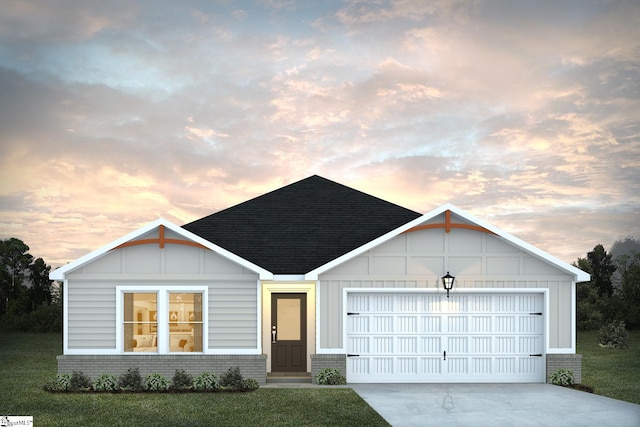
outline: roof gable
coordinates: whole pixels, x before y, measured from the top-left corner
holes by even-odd
[[[569,274],[573,275],[576,282],[582,282],[590,280],[590,275],[583,271],[500,229],[486,222],[475,217],[451,204],[446,204],[422,216],[409,222],[362,246],[306,274],[305,279],[316,280],[319,275],[361,254],[386,242],[398,235],[413,229],[430,228],[443,228],[447,230],[454,228],[472,229],[492,233],[505,242],[516,247],[542,261]],[[444,222],[434,221],[443,214],[445,218]],[[455,222],[451,220],[451,212],[457,217]]]
[[[260,275],[260,279],[268,279],[272,277],[271,273],[260,267],[247,261],[236,255],[164,219],[159,219],[102,247],[55,270],[50,273],[50,280],[64,280],[67,273],[69,273],[81,267],[102,257],[112,250],[128,246],[152,243],[157,243],[162,247],[167,243],[175,243],[191,245],[203,247],[209,249],[230,260]],[[187,240],[178,239],[164,238],[164,230],[165,228]],[[158,230],[158,238],[147,239],[147,234],[154,230]]]
[[[315,175],[182,226],[187,230],[236,254],[245,259],[274,273],[283,275],[304,274],[362,246],[398,227],[420,217],[419,213]]]

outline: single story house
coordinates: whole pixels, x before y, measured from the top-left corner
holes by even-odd
[[[80,371],[93,376],[103,373],[118,374],[136,366],[144,374],[159,372],[171,377],[177,368],[196,374],[206,371],[219,373],[238,365],[245,376],[265,383],[269,375],[315,374],[326,367],[337,367],[350,382],[546,382],[548,375],[561,367],[569,367],[580,382],[582,357],[576,353],[576,283],[590,280],[588,274],[448,203],[423,215],[318,176],[313,176],[182,226],[159,219],[50,273],[51,279],[62,282],[64,302],[63,355],[58,356],[58,372]],[[444,277],[456,277],[449,291],[442,286]]]

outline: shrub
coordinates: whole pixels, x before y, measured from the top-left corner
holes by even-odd
[[[165,391],[169,390],[170,384],[168,380],[165,377],[158,373],[154,373],[147,376],[144,382],[144,389],[148,391],[152,391],[156,392]]]
[[[556,371],[550,375],[550,383],[555,385],[564,386],[570,386],[574,385],[574,381],[573,372],[565,368],[563,368]]]
[[[242,382],[243,378],[241,373],[239,367],[229,368],[227,371],[220,375],[219,381],[219,385],[223,388],[235,390],[242,390]]]
[[[62,311],[61,306],[54,304],[41,306],[34,311],[27,313],[13,313],[3,316],[0,324],[2,330],[12,330],[30,332],[58,332],[62,331]]]
[[[117,380],[115,376],[111,374],[103,374],[96,378],[93,384],[93,390],[97,392],[114,392],[119,390],[118,384]]]
[[[619,349],[628,349],[630,346],[628,332],[624,321],[613,321],[603,325],[600,329],[598,340],[600,345],[604,347]]]
[[[81,371],[74,371],[70,379],[70,386],[72,391],[85,391],[91,389],[92,385],[91,379]]]
[[[44,387],[44,391],[57,392],[65,392],[71,390],[71,374],[58,374],[55,379],[46,383]]]
[[[246,378],[248,379],[243,379],[241,382],[241,389],[244,391],[251,391],[255,390],[259,388],[259,384],[257,380],[250,378]]]
[[[215,391],[218,387],[218,382],[217,377],[215,374],[208,372],[204,372],[195,378],[193,382],[193,389],[199,391]]]
[[[142,377],[141,376],[138,368],[133,369],[129,368],[126,373],[123,373],[118,379],[118,385],[122,390],[129,391],[139,391],[143,389]]]
[[[317,374],[316,378],[316,382],[321,385],[342,385],[346,384],[346,379],[337,369],[333,368],[326,368]]]
[[[180,369],[181,370],[176,370],[171,383],[171,388],[177,390],[186,390],[192,388],[193,384],[193,378],[191,375]]]

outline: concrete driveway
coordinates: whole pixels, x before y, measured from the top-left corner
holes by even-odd
[[[351,384],[352,388],[371,406],[394,427],[407,426],[510,426],[563,426],[592,426],[596,427],[611,426],[640,426],[640,405],[634,404],[548,384]]]

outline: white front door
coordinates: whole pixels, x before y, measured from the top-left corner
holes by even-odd
[[[453,294],[448,298],[441,294],[415,293],[354,293],[348,293],[347,312],[347,380],[351,382],[545,382],[543,329],[544,331],[543,294],[537,293],[489,294],[485,293]]]

